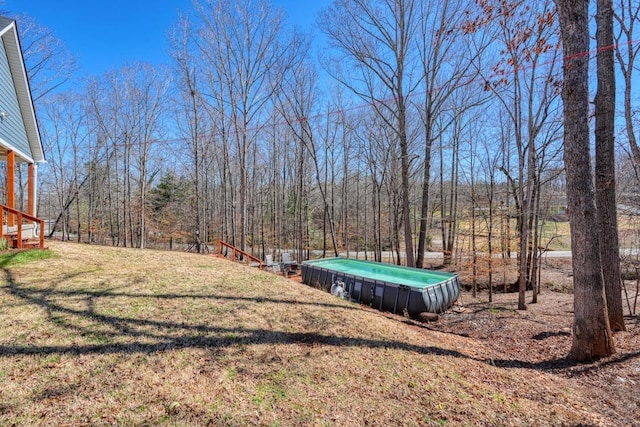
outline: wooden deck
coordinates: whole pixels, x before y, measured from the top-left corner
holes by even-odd
[[[7,238],[11,248],[18,249],[37,248],[44,249],[44,220],[4,205],[0,205],[2,224],[0,228],[0,238]]]

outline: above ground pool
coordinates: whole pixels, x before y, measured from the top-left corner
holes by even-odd
[[[426,270],[345,258],[329,258],[306,261],[302,264],[302,280],[305,284],[330,291],[332,286],[354,301],[397,314],[406,313],[413,317],[423,312],[441,313],[451,307],[460,295],[460,289],[457,275],[449,273]]]

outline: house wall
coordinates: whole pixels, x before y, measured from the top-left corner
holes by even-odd
[[[0,119],[0,138],[5,142],[10,145],[20,154],[30,156],[31,152],[26,133],[25,128],[14,85],[4,44],[4,40],[0,44],[0,112],[4,112],[9,113],[7,117]]]

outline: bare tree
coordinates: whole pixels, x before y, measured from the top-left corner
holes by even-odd
[[[85,91],[87,98],[89,119],[92,123],[93,132],[95,136],[95,153],[104,152],[104,163],[96,163],[91,169],[93,180],[92,193],[92,199],[103,198],[103,203],[99,211],[105,220],[106,233],[113,246],[121,246],[123,225],[121,219],[125,208],[121,200],[123,192],[121,188],[122,176],[121,160],[118,149],[121,144],[121,124],[117,118],[121,114],[122,106],[121,93],[117,90],[113,91],[107,82],[111,76],[106,75],[101,78],[96,77],[89,80],[86,86]],[[98,160],[95,155],[92,160]]]
[[[462,120],[458,118],[454,112],[450,111],[447,118],[443,115],[437,123],[440,135],[439,142],[439,160],[440,220],[440,231],[442,243],[443,259],[445,265],[452,263],[459,229],[458,213],[459,201],[459,194],[458,190],[460,171],[460,148],[464,124]],[[445,128],[450,128],[450,132],[445,132]],[[445,160],[445,156],[450,157]]]
[[[233,219],[233,236],[238,238],[240,248],[245,250],[249,223],[249,212],[253,210],[249,205],[249,171],[256,155],[259,129],[269,117],[267,108],[273,101],[274,92],[279,86],[278,82],[291,65],[292,58],[296,57],[297,35],[289,37],[284,32],[284,13],[279,9],[273,9],[267,2],[252,0],[235,1],[225,0],[203,0],[194,2],[196,13],[196,29],[194,42],[198,47],[207,84],[206,100],[215,113],[216,119],[221,121],[217,125],[225,147],[232,148],[229,143],[233,143],[235,165],[234,172],[238,182],[237,191],[238,211]]]
[[[317,187],[322,199],[323,210],[327,216],[334,255],[339,256],[338,251],[334,218],[325,186],[323,186],[323,180],[320,156],[312,124],[310,120],[317,99],[316,74],[315,69],[309,63],[301,63],[292,69],[292,73],[283,82],[283,90],[278,91],[280,112],[294,136],[311,160]]]
[[[487,200],[488,208],[482,211],[483,218],[486,224],[487,232],[487,260],[489,296],[490,303],[493,299],[494,281],[493,283],[494,265],[494,244],[495,222],[497,190],[496,177],[499,165],[500,153],[496,146],[488,143],[485,141],[482,145],[484,153],[480,166],[484,176],[484,192]]]
[[[68,116],[64,108],[68,106],[61,96],[56,102],[48,104],[44,111],[48,126],[41,127],[44,147],[49,154],[50,159],[47,168],[50,175],[48,187],[55,191],[59,208],[59,220],[61,220],[62,234],[62,240],[69,239],[69,219],[68,208],[74,177],[70,176],[73,169],[69,167],[69,159],[72,154],[71,140],[68,136],[69,130],[64,123],[72,124],[75,118]],[[51,236],[56,226],[50,228]]]
[[[45,97],[67,83],[77,68],[75,56],[73,57],[64,43],[56,37],[54,31],[36,22],[34,18],[27,15],[19,15],[17,19],[21,38],[21,46],[29,78],[32,98],[36,106]]]
[[[173,49],[172,54],[175,64],[178,88],[178,99],[176,103],[181,107],[176,113],[178,120],[177,127],[188,143],[189,149],[186,169],[193,183],[194,207],[193,205],[194,221],[193,227],[195,242],[195,249],[199,253],[204,250],[202,239],[208,240],[206,227],[203,228],[205,199],[203,195],[203,180],[205,165],[207,158],[205,151],[205,145],[211,138],[207,138],[206,131],[207,125],[205,103],[200,92],[199,86],[202,82],[198,77],[198,72],[202,72],[196,66],[192,43],[193,39],[191,24],[187,17],[183,17],[175,27],[171,36]]]
[[[412,57],[417,51],[414,38],[416,33],[418,13],[416,0],[335,0],[320,16],[320,28],[329,38],[329,43],[336,51],[335,61],[346,61],[353,73],[343,73],[333,67],[333,76],[357,95],[371,104],[379,116],[393,132],[392,137],[399,143],[401,168],[401,214],[404,236],[404,247],[407,265],[414,265],[413,234],[411,216],[410,193],[410,145],[407,120],[408,98],[415,89],[417,82],[412,81],[411,67],[414,62]]]
[[[459,0],[447,0],[439,2],[422,1],[419,18],[419,50],[424,92],[423,103],[417,107],[423,127],[424,139],[424,158],[422,164],[423,173],[416,267],[423,268],[427,240],[432,149],[434,142],[440,137],[433,132],[437,128],[435,124],[451,96],[468,82],[472,81],[477,72],[473,65],[487,44],[482,36],[478,37],[479,43],[473,43],[469,39],[475,36],[475,32],[466,31],[464,26],[466,14],[461,12],[469,4]],[[475,103],[471,102],[465,108],[469,108]]]
[[[601,264],[598,224],[589,147],[589,125],[588,121],[589,105],[588,75],[589,27],[588,0],[556,0],[559,12],[561,33],[564,53],[564,84],[562,94],[564,105],[564,153],[567,181],[568,213],[571,227],[572,257],[574,280],[574,308],[573,341],[569,356],[579,361],[608,356],[616,352],[607,314],[607,306]]]
[[[632,0],[617,0],[614,12],[615,21],[617,24],[617,32],[615,36],[615,55],[622,74],[623,82],[624,115],[625,121],[625,131],[632,156],[634,166],[636,173],[636,177],[640,177],[640,147],[638,146],[636,132],[634,128],[632,96],[634,70],[637,70],[636,59],[640,51],[640,44],[634,42],[636,25],[640,22],[640,3]]]
[[[147,64],[141,64],[135,72],[133,86],[129,90],[133,109],[132,114],[136,121],[133,127],[133,136],[136,147],[136,158],[135,163],[138,174],[137,184],[139,209],[137,223],[137,235],[138,247],[144,248],[146,244],[146,220],[148,208],[148,185],[160,169],[153,166],[151,156],[156,141],[160,139],[163,133],[162,124],[162,119],[166,106],[163,102],[168,90],[168,84],[170,80],[166,71],[160,68],[155,68]]]
[[[485,77],[485,89],[495,94],[513,125],[513,137],[518,168],[514,174],[504,164],[501,168],[510,183],[517,216],[517,228],[519,241],[518,260],[519,271],[518,282],[519,299],[518,308],[522,310],[526,309],[525,294],[527,287],[533,287],[536,275],[532,268],[535,248],[533,226],[537,219],[536,203],[540,187],[539,158],[555,138],[552,132],[544,132],[553,123],[555,106],[559,95],[554,43],[557,30],[555,11],[551,0],[537,3],[535,7],[522,2],[498,2],[490,0],[483,2],[483,9],[488,23],[497,25],[499,40],[502,46],[502,56],[492,68],[493,74]]]
[[[372,185],[372,194],[371,198],[374,248],[374,261],[382,262],[383,231],[383,188],[387,182],[391,167],[391,160],[394,150],[390,150],[388,144],[388,137],[385,133],[385,126],[381,119],[372,110],[370,119],[368,114],[363,116],[361,123],[356,134],[360,144],[360,150],[368,168],[368,175]]]
[[[600,230],[601,254],[609,321],[612,331],[625,330],[622,301],[618,228],[617,222],[615,148],[614,142],[615,124],[615,70],[613,40],[613,0],[597,0],[596,22],[597,26],[596,38],[598,50],[597,57],[597,93],[595,99],[595,144],[596,148],[595,173],[596,200]]]
[[[146,238],[146,224],[148,185],[155,173],[150,166],[154,141],[160,139],[161,131],[161,118],[164,106],[162,102],[166,93],[168,80],[165,74],[147,64],[134,64],[109,73],[93,82],[89,92],[90,96],[91,114],[101,137],[108,143],[107,172],[110,176],[108,183],[116,187],[109,190],[110,197],[116,197],[115,201],[110,201],[110,222],[115,229],[110,232],[119,245],[144,247]],[[120,196],[124,203],[120,204]]]

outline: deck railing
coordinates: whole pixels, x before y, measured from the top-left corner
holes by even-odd
[[[251,265],[251,261],[257,263],[259,268],[262,269],[262,260],[224,241],[220,240],[218,242],[218,255],[223,256],[222,249],[226,248],[232,251],[232,255],[234,260],[241,260],[243,257],[247,264],[247,265]]]
[[[0,227],[0,238],[4,237],[4,225],[11,222],[7,221],[10,215],[14,215],[16,219],[16,233],[10,232],[9,227],[7,227],[7,235],[16,239],[16,249],[23,249],[23,231],[24,221],[34,222],[39,224],[39,248],[44,250],[44,220],[38,218],[13,208],[4,205],[0,205],[2,223],[3,227]]]

